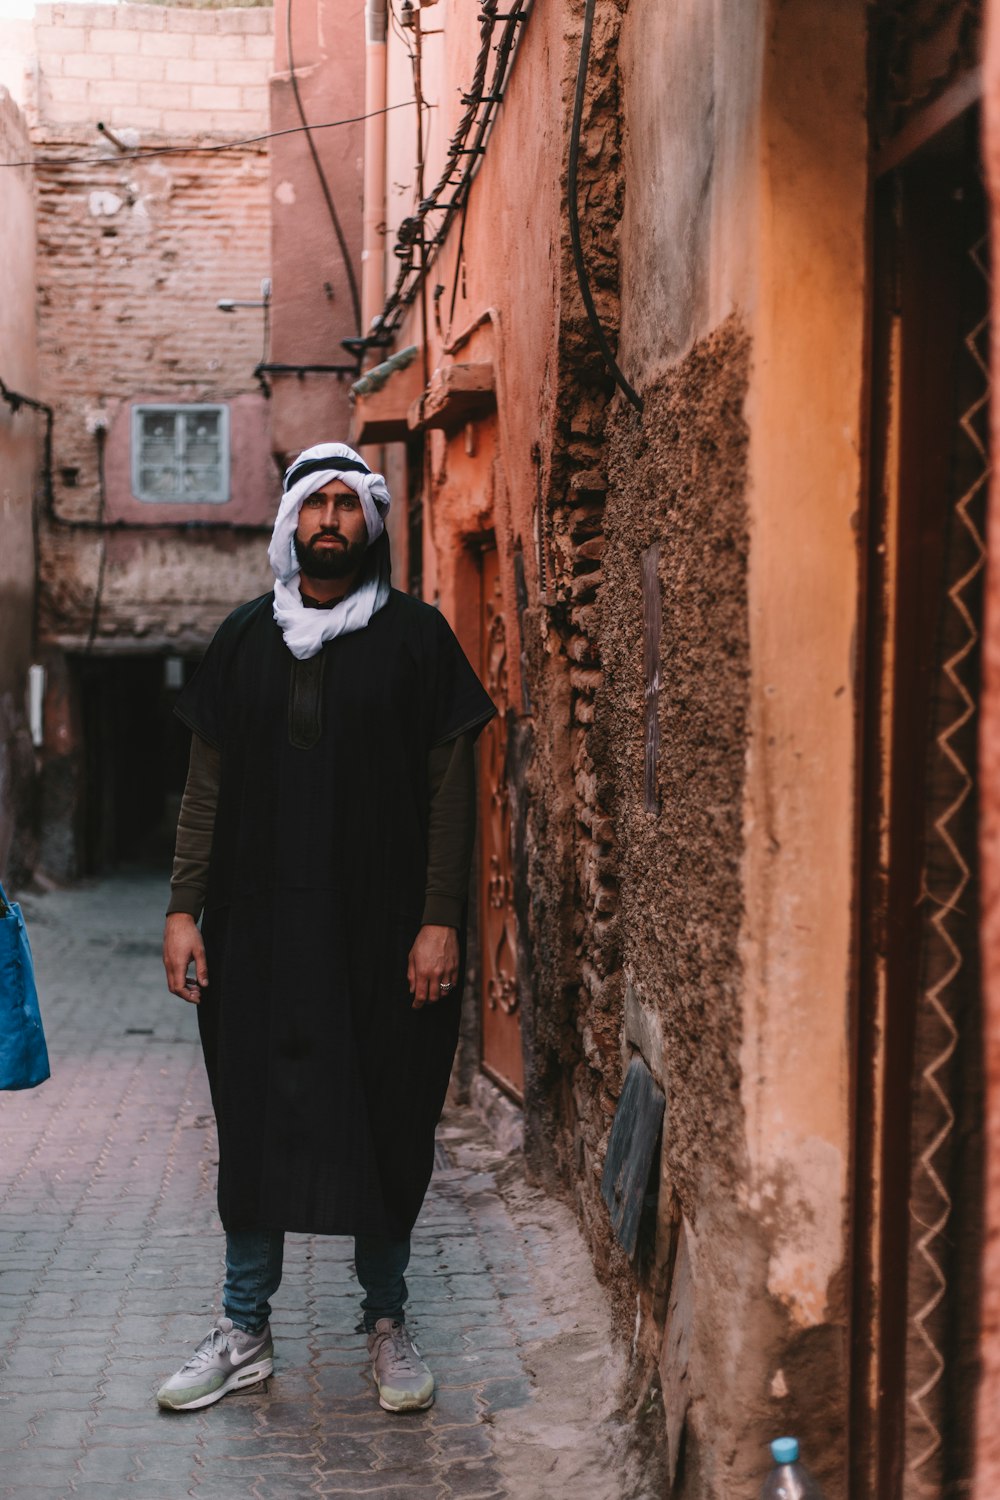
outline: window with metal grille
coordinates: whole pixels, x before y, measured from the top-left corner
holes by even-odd
[[[132,411],[132,490],[138,500],[154,503],[224,503],[230,498],[229,465],[229,411],[225,405],[157,405],[137,405]]]

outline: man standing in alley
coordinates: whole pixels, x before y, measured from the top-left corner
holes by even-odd
[[[391,588],[385,518],[391,501],[384,482],[345,444],[323,444],[302,453],[289,469],[269,550],[274,592],[239,608],[224,621],[176,708],[193,733],[190,771],[181,810],[163,953],[170,991],[195,1005],[219,1133],[219,1210],[227,1234],[223,1314],[189,1360],[157,1392],[161,1407],[198,1409],[272,1373],[270,1300],[280,1283],[284,1232],[352,1235],[368,1344],[381,1405],[391,1411],[423,1409],[433,1402],[433,1380],[403,1321],[410,1234],[431,1176],[434,1138],[456,1046],[460,1011],[465,897],[475,826],[473,742],[495,710],[444,619],[434,608]]]

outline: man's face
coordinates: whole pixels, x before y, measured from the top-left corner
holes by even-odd
[[[294,540],[296,556],[303,576],[317,579],[346,578],[358,569],[367,546],[367,528],[359,496],[348,486],[336,479],[306,498],[302,504]]]

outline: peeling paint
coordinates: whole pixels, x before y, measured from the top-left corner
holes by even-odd
[[[797,1142],[785,1136],[774,1144],[782,1163],[781,1178],[763,1185],[762,1193],[773,1201],[773,1245],[768,1268],[768,1290],[788,1308],[796,1322],[803,1328],[820,1324],[828,1318],[828,1289],[842,1262],[842,1226],[845,1166],[841,1152],[829,1142],[814,1135]]]
[[[113,217],[124,205],[124,199],[115,192],[95,190],[88,195],[88,205],[91,215],[95,217]]]

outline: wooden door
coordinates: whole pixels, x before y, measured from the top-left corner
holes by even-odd
[[[880,180],[875,203],[872,454],[862,846],[855,1206],[853,1493],[890,1500],[936,1500],[966,1491],[970,1482],[976,1372],[982,1197],[981,1005],[977,945],[977,728],[988,449],[989,265],[975,115],[962,119]]]
[[[481,956],[481,1064],[484,1072],[517,1101],[522,1100],[524,1079],[516,959],[517,938],[513,899],[509,804],[506,763],[508,695],[507,664],[507,637],[496,547],[490,547],[481,554],[481,677],[499,712],[480,736],[480,794],[479,925]]]

